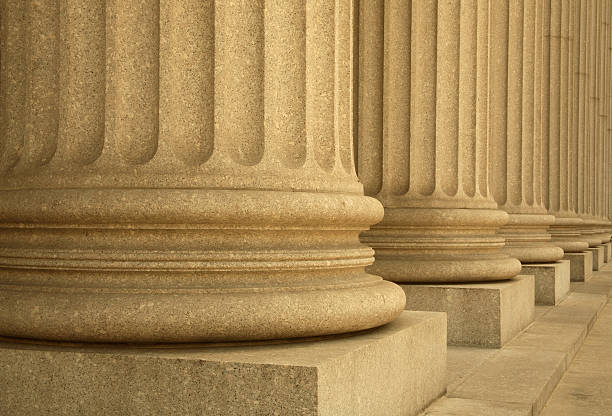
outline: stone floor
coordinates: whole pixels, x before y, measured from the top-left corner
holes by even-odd
[[[592,279],[587,282],[572,283],[572,291],[566,299],[557,306],[542,306],[536,308],[536,320],[501,349],[492,349],[461,347],[448,347],[447,395],[438,400],[423,412],[421,416],[440,416],[444,415],[467,416],[521,416],[525,415],[566,416],[612,415],[612,303],[609,298],[612,293],[612,263],[593,273]]]

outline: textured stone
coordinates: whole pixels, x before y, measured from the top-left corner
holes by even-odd
[[[456,346],[449,345],[447,349],[447,392],[453,391],[468,377],[477,370],[478,366],[498,352],[498,350],[489,348]]]
[[[532,411],[531,406],[527,405],[508,403],[495,403],[484,400],[477,400],[454,398],[447,398],[445,397],[438,400],[424,411],[420,416],[514,416],[532,416]]]
[[[612,383],[610,383],[610,374],[612,370],[610,363],[610,356],[612,350],[612,307],[609,303],[602,312],[599,319],[586,339],[583,346],[569,367],[562,380],[553,393],[542,412],[541,416],[573,416],[578,415],[601,416],[608,416],[612,407]]]
[[[382,219],[383,208],[376,199],[364,196],[354,168],[352,136],[352,1],[343,0],[328,5],[276,2],[156,2],[78,1],[60,7],[58,2],[2,2],[0,125],[0,336],[64,341],[149,343],[241,341],[315,336],[363,330],[391,322],[404,308],[402,289],[363,270],[374,261],[372,249],[359,243],[359,233]]]
[[[514,403],[532,406],[533,414],[538,414],[565,371],[565,352],[543,351],[532,348],[507,348],[503,349],[491,359],[481,365],[477,371],[455,390],[447,395],[450,397],[497,402]]]
[[[570,289],[570,261],[566,260],[561,260],[554,263],[542,264],[524,264],[522,267],[522,274],[533,275],[535,279],[535,298],[536,304],[549,305],[556,305],[567,296]]]
[[[76,414],[135,415],[165,414],[188,415],[204,414],[233,415],[277,414],[288,415],[402,415],[415,414],[444,392],[446,363],[445,318],[440,313],[403,312],[399,318],[389,325],[363,333],[317,341],[244,346],[230,346],[182,345],[152,348],[76,346],[55,347],[46,345],[0,343],[0,383],[3,387],[0,397],[0,413],[15,416],[39,414],[70,415]]]
[[[407,301],[406,308],[412,310],[442,311],[447,313],[448,325],[448,345],[462,345],[481,346],[498,349],[534,320],[534,277],[521,275],[508,281],[488,283],[433,285],[426,284],[416,285],[400,284],[406,294]]]
[[[575,282],[587,281],[590,279],[593,273],[593,255],[591,251],[586,251],[581,253],[565,253],[563,260],[570,260],[570,278],[572,282],[577,281]]]
[[[597,318],[598,314],[607,302],[607,296],[587,293],[572,293],[558,307],[554,308],[538,320],[542,322],[570,324],[575,323],[586,326],[589,331]]]

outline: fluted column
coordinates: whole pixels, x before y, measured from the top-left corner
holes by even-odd
[[[577,185],[575,179],[578,168],[578,160],[576,152],[578,144],[574,126],[578,119],[579,110],[573,98],[574,86],[579,87],[579,81],[574,83],[575,63],[574,54],[578,54],[578,49],[574,47],[574,25],[579,26],[579,14],[575,3],[570,0],[555,0],[550,3],[550,27],[544,38],[550,50],[548,93],[549,111],[547,131],[548,144],[544,157],[548,159],[549,170],[548,211],[556,217],[550,231],[554,243],[568,253],[585,251],[589,245],[581,236],[580,230],[584,222],[577,216],[575,204]]]
[[[495,231],[507,222],[507,214],[498,209],[489,191],[487,172],[488,44],[489,27],[495,28],[499,22],[489,21],[489,13],[496,13],[498,7],[489,8],[489,1],[387,1],[360,4],[360,23],[358,173],[367,194],[377,197],[385,207],[385,219],[370,231],[362,234],[362,240],[376,249],[376,260],[370,270],[386,279],[401,282],[457,282],[507,279],[520,272],[520,262],[502,253],[504,241]]]
[[[554,217],[548,214],[536,190],[541,181],[541,170],[536,168],[541,152],[541,136],[534,128],[534,69],[536,38],[536,3],[532,0],[500,2],[490,14],[496,23],[493,35],[495,40],[490,51],[491,84],[489,89],[490,183],[492,194],[499,206],[509,214],[509,223],[499,231],[506,239],[505,252],[525,263],[544,263],[553,262],[563,257],[563,250],[551,244],[547,229],[554,221]]]
[[[363,271],[373,260],[373,251],[359,242],[358,233],[382,218],[382,208],[376,200],[364,196],[352,162],[352,10],[350,1],[241,1],[237,2],[80,0],[64,3],[8,0],[1,3],[0,162],[0,336],[98,342],[168,342],[254,340],[332,334],[375,327],[393,320],[405,306],[402,289]]]
[[[601,5],[599,28],[598,66],[600,75],[598,79],[598,124],[596,149],[597,159],[597,167],[596,216],[597,220],[598,234],[602,239],[602,243],[606,243],[610,242],[610,223],[607,217],[607,212],[605,205],[607,191],[606,180],[606,173],[609,168],[606,163],[607,137],[606,139],[608,118],[607,99],[606,89],[609,77],[607,61],[609,36],[608,35],[608,29],[610,18],[610,1],[604,0]]]
[[[603,3],[593,0],[586,2],[587,12],[586,57],[587,79],[585,105],[586,109],[585,124],[585,159],[583,184],[584,188],[584,202],[583,209],[580,214],[584,221],[583,235],[589,242],[590,247],[594,247],[609,239],[609,235],[602,233],[600,220],[597,216],[598,208],[598,198],[599,192],[598,188],[599,178],[598,170],[600,163],[599,157],[600,113],[600,93],[599,89],[602,69],[600,65],[600,54],[601,39],[600,35],[603,9]]]
[[[600,244],[601,240],[592,236],[590,221],[588,214],[590,203],[590,175],[589,170],[592,165],[590,159],[592,152],[589,144],[591,135],[590,131],[591,113],[591,87],[590,83],[593,76],[591,65],[591,54],[590,47],[593,34],[592,27],[593,16],[592,11],[593,1],[580,1],[578,6],[580,10],[579,47],[579,79],[578,104],[579,108],[578,153],[577,191],[578,198],[577,213],[582,222],[577,228],[583,240],[588,242],[589,247],[594,247]]]

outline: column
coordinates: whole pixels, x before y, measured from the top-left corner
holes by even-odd
[[[574,125],[577,121],[579,111],[573,99],[574,93],[573,87],[580,83],[574,83],[575,64],[574,53],[579,53],[573,44],[573,29],[575,24],[579,28],[579,14],[575,3],[569,0],[557,1],[551,2],[551,22],[548,42],[550,50],[549,114],[549,125],[544,127],[548,129],[549,142],[547,156],[549,160],[549,212],[555,216],[555,221],[551,229],[554,244],[560,247],[567,253],[580,253],[587,249],[588,245],[582,238],[578,230],[584,222],[577,216],[574,200],[577,188],[575,180],[578,164],[576,153],[578,146]]]
[[[326,335],[372,328],[392,321],[405,306],[401,288],[363,270],[373,262],[373,250],[359,242],[359,233],[383,218],[381,203],[364,195],[354,169],[352,148],[352,14],[350,1],[245,1],[239,2],[79,0],[65,3],[10,0],[2,2],[0,110],[0,336],[64,341],[141,343],[258,340]],[[493,210],[494,222],[504,219]]]
[[[598,223],[598,234],[602,239],[602,243],[606,244],[610,242],[611,235],[609,229],[610,223],[607,217],[607,211],[605,207],[605,203],[607,190],[606,183],[606,174],[608,169],[605,156],[608,144],[606,136],[607,132],[608,117],[607,102],[607,84],[609,81],[609,66],[607,65],[608,55],[609,32],[608,28],[609,24],[611,10],[609,1],[604,0],[601,5],[599,37],[600,40],[598,57],[600,74],[598,81],[598,108],[599,122],[598,127],[596,152],[597,150],[597,204],[596,215]]]
[[[395,282],[463,282],[508,279],[520,272],[519,262],[503,253],[504,239],[496,234],[496,230],[507,222],[508,215],[497,208],[487,185],[487,97],[488,1],[436,1],[384,1],[373,7],[361,7],[358,151],[358,173],[367,194],[378,198],[386,208],[383,221],[362,235],[362,240],[376,250],[376,260],[369,270]]]
[[[585,151],[584,186],[585,190],[584,201],[584,208],[581,215],[584,220],[585,227],[582,231],[583,235],[589,240],[589,247],[594,248],[602,243],[602,238],[598,232],[598,222],[596,216],[596,208],[597,192],[596,188],[597,176],[597,138],[599,126],[599,106],[598,79],[601,71],[598,67],[600,19],[600,1],[586,1],[587,9],[587,22],[586,55],[587,79],[586,92]]]
[[[491,84],[489,90],[489,165],[491,193],[499,206],[509,214],[509,222],[498,232],[506,238],[505,252],[523,263],[550,263],[563,258],[563,250],[550,243],[551,236],[546,230],[554,221],[554,217],[548,214],[542,202],[541,195],[538,188],[542,180],[541,170],[537,165],[541,157],[542,139],[540,132],[534,129],[534,96],[535,86],[534,67],[536,40],[536,30],[541,29],[541,19],[536,23],[536,2],[526,1],[509,1],[507,13],[492,11],[492,18],[496,18],[493,47],[490,51]],[[551,78],[554,61],[558,69],[559,54],[554,55],[551,47]],[[550,188],[554,188],[556,184],[551,181]],[[556,164],[551,161],[551,171]],[[538,74],[538,85],[542,74]],[[500,9],[507,6],[500,4]]]
[[[359,43],[358,174],[364,185],[365,193],[380,200],[385,208],[384,220],[362,235],[362,241],[375,248],[375,262],[368,270],[400,284],[406,295],[406,309],[447,312],[449,344],[500,347],[533,319],[534,276],[516,276],[521,270],[521,262],[504,252],[504,237],[496,233],[508,220],[508,214],[498,208],[489,187],[488,167],[500,162],[498,155],[488,147],[489,109],[499,97],[490,94],[489,79],[495,84],[502,74],[488,71],[493,50],[508,43],[507,32],[495,30],[507,19],[508,3],[501,7],[486,0],[421,1],[387,0],[374,3],[361,3]]]
[[[592,165],[590,159],[592,152],[590,147],[591,131],[591,81],[593,77],[591,65],[591,47],[593,34],[592,25],[593,18],[592,7],[595,2],[587,1],[579,2],[580,6],[580,65],[579,74],[580,78],[579,95],[579,116],[578,149],[579,164],[578,175],[578,214],[583,221],[580,231],[583,239],[588,242],[590,248],[602,243],[600,239],[594,238],[589,230],[588,219],[590,203],[589,172]]]

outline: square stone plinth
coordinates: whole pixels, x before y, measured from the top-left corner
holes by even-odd
[[[288,342],[271,345],[208,347],[200,345],[159,348],[60,346],[34,345],[0,342],[0,414],[13,416],[46,414],[53,415],[358,415],[414,415],[444,393],[446,385],[446,318],[444,313],[416,312],[403,312],[398,319],[388,325],[361,333],[307,342]]]
[[[609,263],[612,255],[612,243],[607,243],[603,245],[604,247],[604,261],[605,263]]]
[[[571,281],[582,282],[588,281],[591,277],[593,272],[593,255],[591,251],[587,251],[579,253],[565,253],[563,260],[570,260],[570,277]]]
[[[604,247],[605,246],[602,245],[594,247],[589,247],[587,250],[592,253],[593,258],[592,261],[592,267],[593,271],[599,271],[603,265],[604,263]]]
[[[534,277],[530,275],[520,275],[510,280],[495,282],[464,284],[400,284],[407,296],[406,308],[412,310],[441,311],[447,313],[448,341],[449,345],[462,345],[498,348],[502,346],[533,321],[535,308],[534,293]]]
[[[570,289],[570,260],[561,260],[553,263],[539,264],[523,264],[521,274],[534,275],[535,281],[535,300],[536,304],[545,305],[556,305],[567,296]]]

